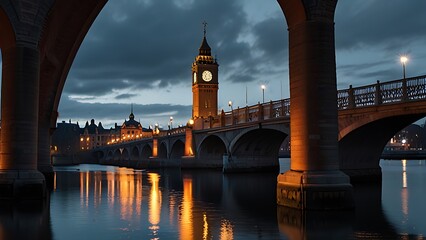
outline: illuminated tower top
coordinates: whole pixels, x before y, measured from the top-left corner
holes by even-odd
[[[213,57],[211,55],[211,48],[208,43],[206,37],[206,33],[207,33],[206,29],[207,27],[207,23],[205,22],[203,22],[204,28],[204,34],[203,39],[201,45],[199,49],[199,55],[196,57],[195,62],[196,63],[209,64],[215,63],[215,61]]]

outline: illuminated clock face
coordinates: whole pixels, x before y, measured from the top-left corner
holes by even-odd
[[[203,80],[207,82],[211,81],[212,79],[212,73],[210,71],[206,70],[204,72],[203,70],[202,76]]]
[[[193,82],[196,83],[197,81],[197,76],[195,75],[197,75],[195,71],[193,74]]]

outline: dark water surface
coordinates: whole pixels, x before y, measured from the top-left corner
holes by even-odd
[[[276,205],[276,174],[224,174],[220,171],[170,169],[154,171],[135,171],[131,169],[97,165],[83,165],[55,168],[55,182],[48,201],[37,203],[18,204],[14,203],[2,203],[0,209],[0,239],[184,239],[362,239],[424,239],[426,232],[426,160],[394,161],[381,160],[383,179],[382,185],[372,184],[354,185],[356,209],[352,211],[341,212],[303,212]],[[289,167],[289,159],[281,159],[281,172],[286,171]]]

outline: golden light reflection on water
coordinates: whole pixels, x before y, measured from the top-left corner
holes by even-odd
[[[159,188],[159,182],[160,178],[159,174],[155,173],[148,173],[148,180],[151,185],[151,188],[149,198],[149,221],[151,225],[149,228],[152,232],[155,240],[160,228],[159,225],[161,218],[160,219],[161,213],[161,209],[162,199],[161,192]]]
[[[224,220],[221,221],[220,234],[220,239],[223,240],[232,240],[233,238],[233,227],[230,221],[224,219]]]
[[[203,213],[203,240],[209,239],[208,238],[208,232],[209,228],[208,227],[207,217],[206,213]]]
[[[53,187],[53,191],[56,191],[57,185],[57,179],[56,172],[54,172],[54,176]]]
[[[94,172],[94,206],[97,207],[101,204],[102,200],[102,172],[98,171],[96,172]]]
[[[86,172],[79,172],[79,178],[80,206],[85,209],[90,208],[101,208],[106,205],[110,211],[117,212],[117,219],[123,220],[128,223],[139,223],[134,225],[136,229],[143,228],[150,232],[150,239],[160,239],[160,226],[164,224],[177,227],[179,239],[212,239],[214,231],[212,228],[215,225],[214,218],[209,218],[209,214],[204,210],[198,212],[194,202],[193,191],[193,180],[191,176],[184,176],[182,180],[183,184],[182,192],[178,191],[177,194],[163,193],[160,184],[161,176],[157,173],[137,173],[127,170],[119,170],[115,172],[108,171]],[[223,219],[220,223],[220,231],[215,233],[220,235],[220,239],[233,239],[233,227],[229,220]],[[162,219],[161,212],[163,208],[168,210],[168,218]],[[127,226],[118,228],[124,231],[129,231],[131,227]],[[166,202],[169,206],[162,206],[165,195],[167,198]],[[147,219],[148,221],[147,227],[140,224]],[[143,203],[143,197],[144,194],[149,197]],[[147,181],[143,187],[143,179],[145,176]],[[143,214],[144,206],[146,206],[147,212]],[[214,225],[209,226],[210,222]]]
[[[403,218],[404,216],[403,222],[406,222],[408,219],[408,198],[407,179],[407,171],[406,173],[407,167],[407,160],[403,159],[405,160],[401,160],[402,164],[402,171],[403,169],[402,176],[402,183],[403,187],[401,191],[401,199]]]
[[[174,225],[175,215],[175,210],[177,199],[176,201],[176,196],[172,194],[172,195],[169,196],[169,220],[170,224]]]
[[[111,172],[107,172],[106,174],[107,178],[107,187],[108,201],[108,205],[110,209],[113,207],[115,198],[115,173]]]
[[[135,184],[134,180],[133,175],[131,175],[123,173],[118,175],[119,179],[119,183],[118,187],[119,193],[120,211],[121,219],[125,220],[129,220],[132,219],[133,215],[133,205],[135,198]]]
[[[182,202],[180,208],[180,239],[184,240],[189,239],[193,239],[194,232],[193,227],[193,207],[192,190],[193,192],[192,185],[192,179],[184,177],[183,180],[183,197]]]

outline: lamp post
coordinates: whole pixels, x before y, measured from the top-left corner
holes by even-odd
[[[406,66],[406,63],[408,60],[407,56],[401,56],[400,59],[401,62],[403,67],[403,79],[407,78],[406,77],[406,68],[405,70]]]
[[[172,130],[173,128],[173,118],[171,115],[170,120],[170,126]]]
[[[228,105],[231,109],[231,111],[233,111],[232,102],[231,100],[230,102],[229,100]]]
[[[406,74],[406,63],[408,60],[407,56],[401,56],[400,59],[401,62],[403,67],[403,73],[402,90],[402,99],[403,101],[407,100],[408,94],[407,96],[407,91]]]
[[[266,102],[265,101],[264,96],[265,88],[267,87],[263,84],[262,86],[261,84],[262,94],[262,103]]]

